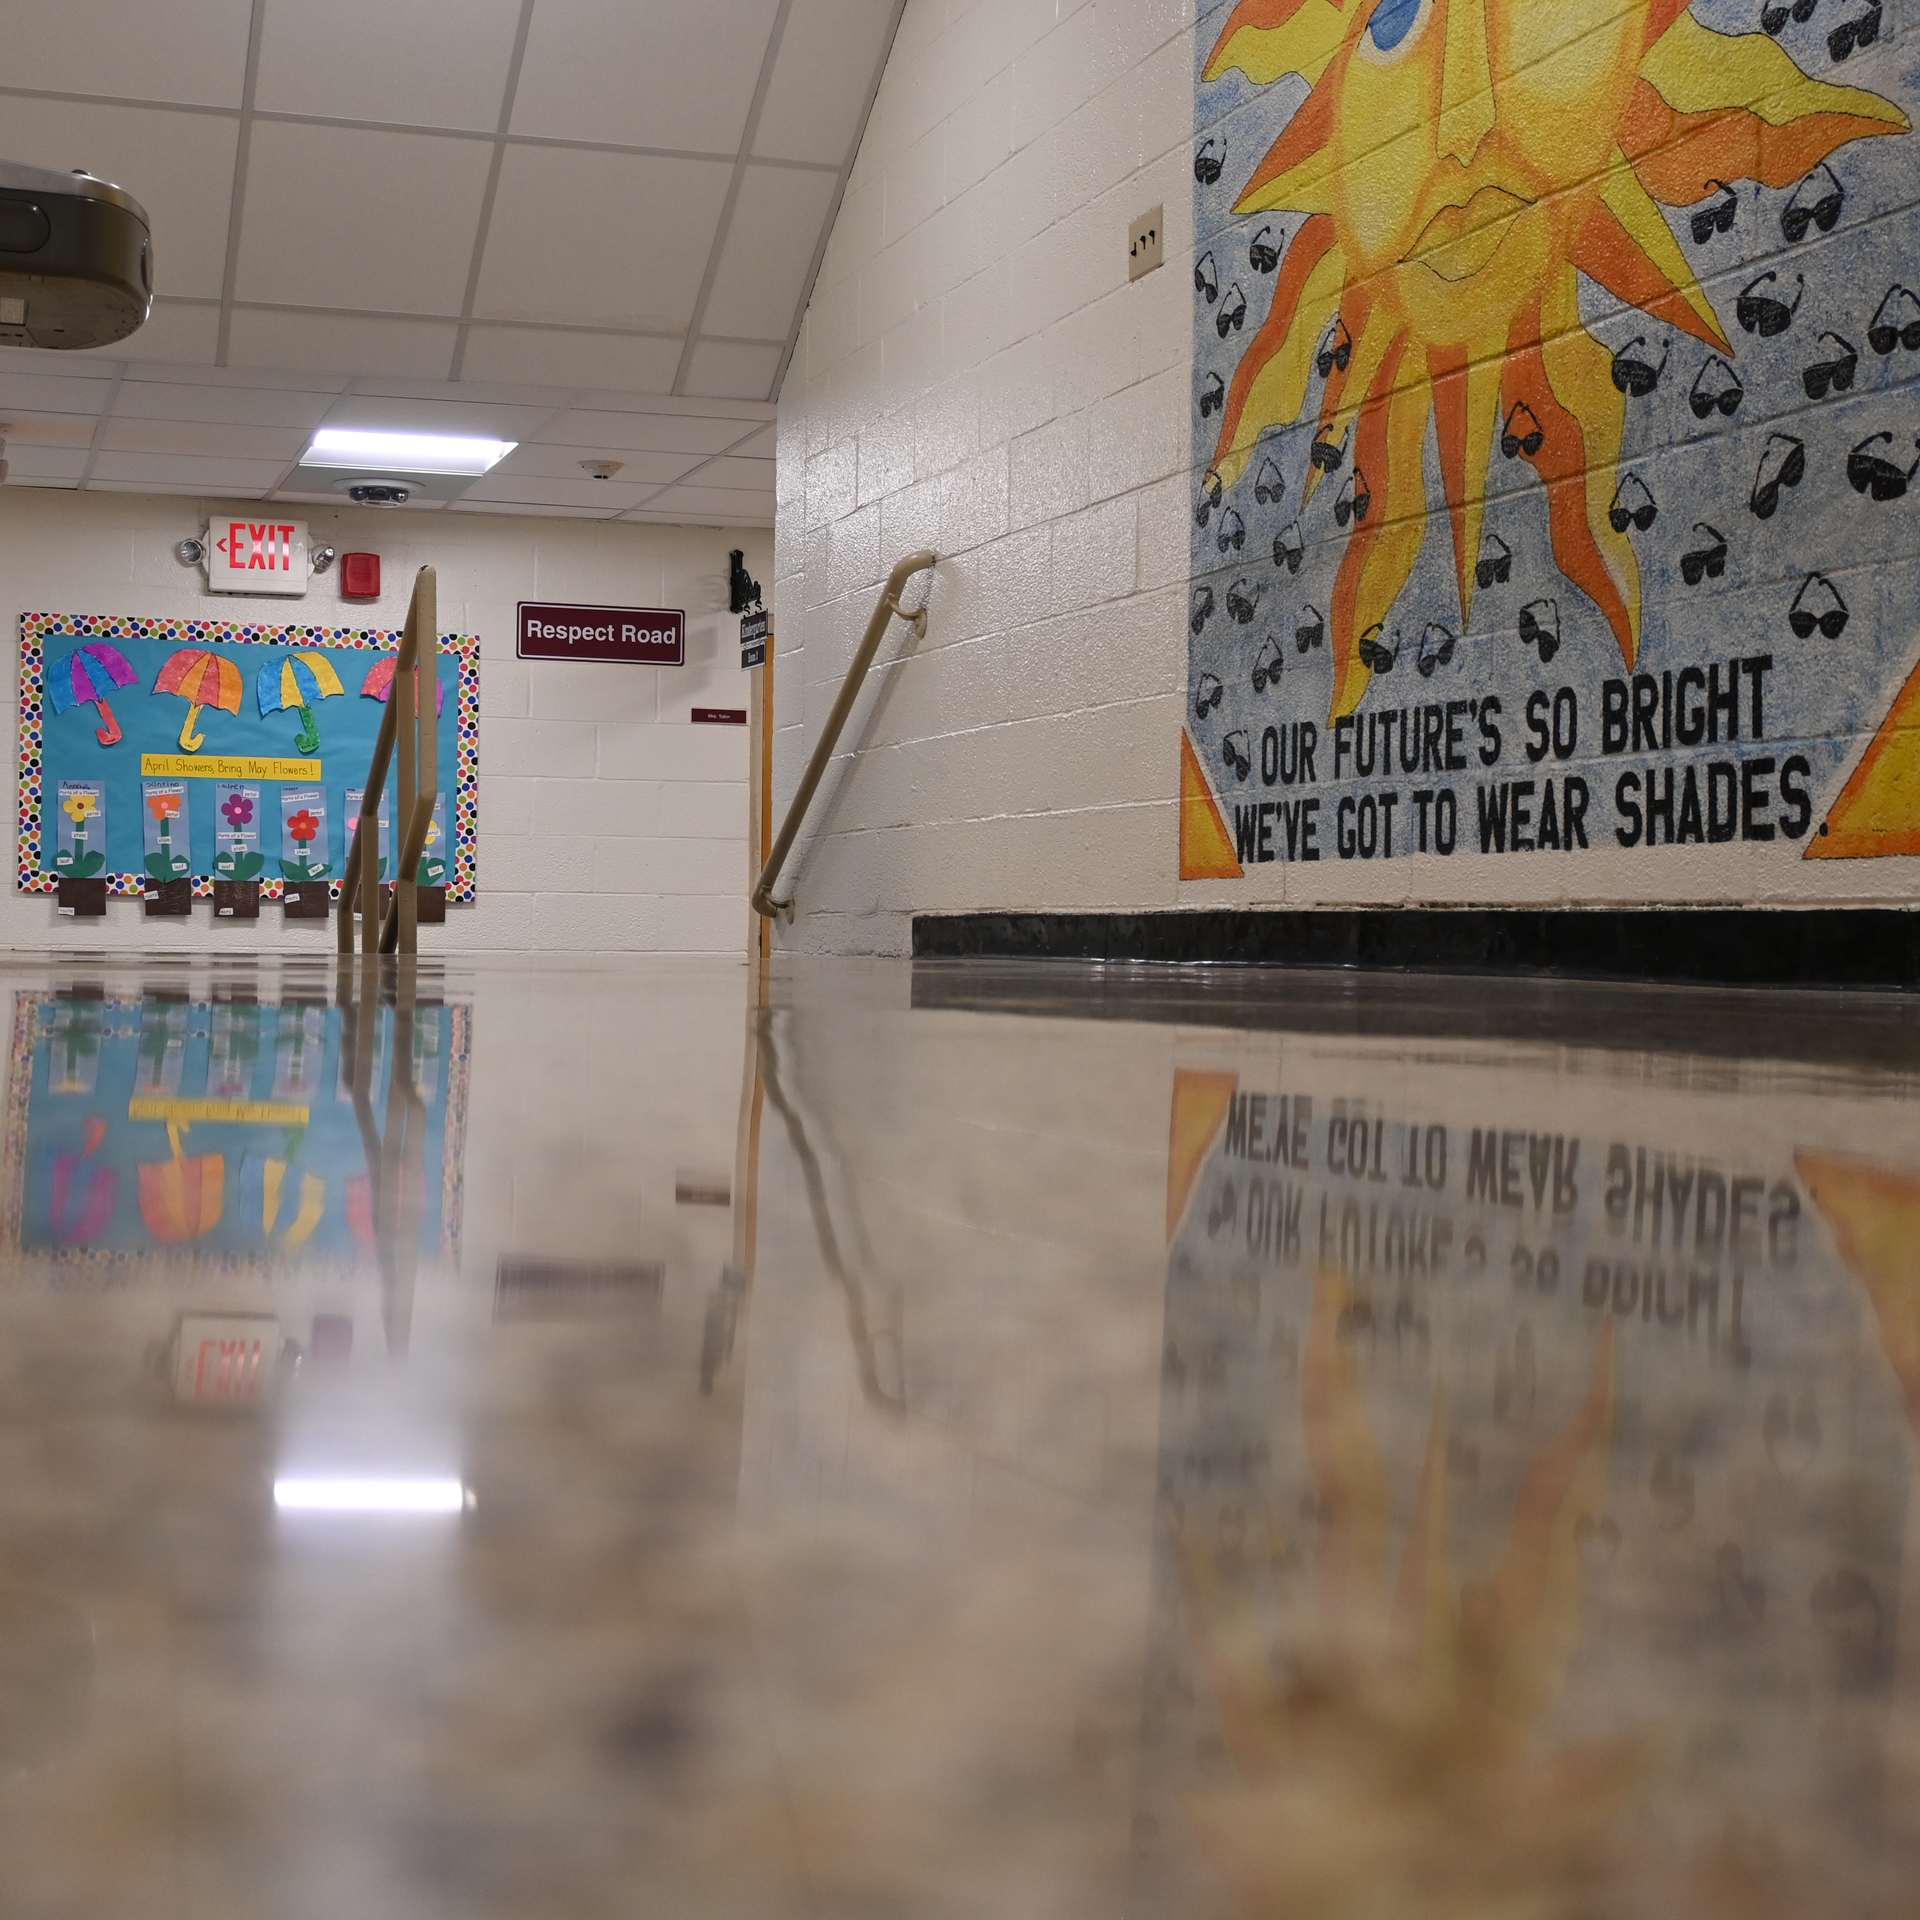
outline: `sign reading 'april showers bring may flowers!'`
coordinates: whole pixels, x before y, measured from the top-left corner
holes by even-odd
[[[1241,881],[1255,898],[1354,897],[1364,883],[1334,868],[1410,858],[1422,864],[1397,890],[1436,898],[1745,899],[1905,894],[1920,842],[1920,372],[1920,73],[1892,14],[1869,0],[1554,0],[1203,0],[1197,37],[1190,657],[1181,774],[1181,878]]]

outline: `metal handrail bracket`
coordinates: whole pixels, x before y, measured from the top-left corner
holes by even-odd
[[[770,919],[791,910],[794,900],[775,901],[770,893],[798,834],[876,653],[893,617],[912,625],[917,637],[925,637],[927,618],[926,604],[909,613],[899,605],[899,596],[909,578],[936,565],[935,553],[923,550],[900,559],[891,572],[751,896],[753,909]]]

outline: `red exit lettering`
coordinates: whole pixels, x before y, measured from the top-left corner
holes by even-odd
[[[226,535],[214,544],[226,555],[229,566],[237,570],[292,571],[292,537],[297,530],[293,524],[230,522]]]
[[[201,1343],[196,1371],[195,1397],[202,1400],[252,1399],[259,1396],[262,1349],[260,1341],[206,1340]]]

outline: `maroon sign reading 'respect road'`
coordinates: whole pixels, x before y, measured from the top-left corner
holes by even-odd
[[[517,656],[528,659],[610,661],[677,666],[684,663],[685,611],[550,603],[518,603]]]

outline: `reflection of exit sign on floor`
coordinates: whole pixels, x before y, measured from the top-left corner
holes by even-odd
[[[281,1345],[278,1319],[264,1316],[211,1314],[188,1315],[181,1318],[175,1345],[174,1390],[178,1401],[203,1405],[252,1405],[270,1395],[277,1374]]]

